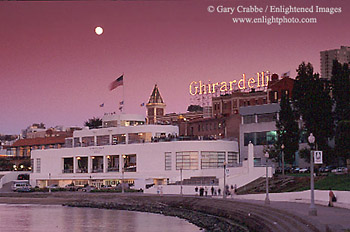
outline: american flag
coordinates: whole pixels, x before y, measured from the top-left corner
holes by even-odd
[[[116,88],[123,85],[123,75],[122,75],[110,84],[110,91],[111,91]]]

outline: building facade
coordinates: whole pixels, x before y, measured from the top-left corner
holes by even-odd
[[[86,129],[74,132],[72,138],[67,138],[65,149],[37,150],[32,152],[33,172],[31,176],[31,185],[42,187],[52,184],[63,186],[73,183],[78,186],[87,184],[99,187],[103,185],[111,185],[116,186],[122,182],[131,184],[138,188],[145,188],[146,184],[170,184],[180,180],[179,171],[183,172],[183,178],[189,178],[199,176],[217,176],[221,173],[225,162],[230,166],[236,166],[239,160],[238,143],[233,141],[180,141],[177,137],[179,127],[168,125],[137,125],[92,129]]]

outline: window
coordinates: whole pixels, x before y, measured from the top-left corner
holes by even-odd
[[[228,167],[231,167],[236,166],[234,165],[238,163],[238,153],[236,152],[228,152]]]
[[[123,155],[124,165],[123,164],[124,168],[124,172],[136,172],[136,154],[133,154],[129,155]]]
[[[66,138],[65,141],[65,147],[68,148],[72,148],[73,146],[73,139],[71,138]]]
[[[121,144],[125,144],[126,142],[126,135],[124,134],[114,134],[116,135],[112,135],[112,145]]]
[[[261,114],[257,115],[257,119],[258,123],[267,122],[271,122],[275,121],[276,117],[276,113],[269,113],[265,114]]]
[[[36,161],[36,173],[40,173],[41,171],[41,158],[37,158]]]
[[[201,168],[204,169],[216,168],[223,167],[225,159],[225,152],[202,152],[201,159]]]
[[[76,173],[88,173],[88,157],[77,157],[76,160],[77,158],[77,162],[78,168],[76,169]]]
[[[93,156],[91,157],[92,161],[92,172],[94,173],[98,173],[103,172],[103,156]]]
[[[73,159],[72,157],[70,158],[63,158],[63,172],[61,173],[73,173]]]
[[[81,146],[81,142],[80,144],[79,138],[74,138],[73,142],[74,140],[74,147],[80,147]]]
[[[248,124],[255,123],[255,115],[244,115],[243,118],[243,124]]]
[[[152,134],[148,132],[147,133],[145,132],[141,132],[139,133],[130,133],[128,134],[129,138],[129,142],[128,143],[130,144],[135,143],[139,143],[150,142],[152,137]],[[164,133],[164,137],[166,137],[165,135]]]
[[[277,131],[270,131],[266,132],[266,140],[268,145],[271,145],[276,143],[277,141]]]
[[[266,145],[266,132],[256,132],[255,134],[256,138],[256,142],[255,145]]]
[[[100,146],[109,145],[109,135],[106,135],[102,136],[97,136],[97,146]]]
[[[171,156],[171,152],[165,152],[165,170],[171,170],[172,165],[171,158],[172,158]]]
[[[179,169],[188,170],[197,170],[198,168],[198,152],[176,152],[176,170],[181,170]]]
[[[90,137],[83,137],[82,140],[82,146],[85,147],[90,146],[94,146],[94,137],[92,136],[88,136]]]
[[[108,164],[108,172],[119,172],[119,157],[120,159],[119,155],[109,155],[107,156]]]

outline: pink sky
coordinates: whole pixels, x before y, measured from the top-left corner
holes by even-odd
[[[350,46],[350,2],[342,0],[275,1],[271,0],[245,0],[243,1],[186,1],[106,2],[0,2],[0,76],[1,80],[0,91],[1,106],[0,121],[0,134],[17,133],[33,123],[42,122],[49,126],[82,126],[84,121],[94,116],[102,116],[104,112],[118,112],[119,103],[122,99],[122,86],[110,92],[107,85],[124,72],[125,113],[136,113],[145,114],[145,108],[139,105],[147,100],[156,82],[167,105],[166,112],[185,112],[191,100],[188,89],[191,81],[221,81],[238,80],[244,72],[251,77],[257,72],[268,70],[279,74],[289,71],[295,77],[295,70],[302,61],[311,62],[318,73],[320,64],[319,51],[338,48],[342,45]],[[258,5],[265,8],[266,5],[342,7],[342,14],[290,14],[286,17],[317,17],[318,24],[286,24],[282,25],[248,24],[233,24],[231,17],[259,17],[266,14],[230,14],[209,13],[206,8],[211,5],[238,6]],[[95,26],[103,26],[104,32],[100,37],[94,33]],[[273,14],[277,17],[283,17],[283,14]],[[102,108],[98,107],[102,103],[106,105]]]

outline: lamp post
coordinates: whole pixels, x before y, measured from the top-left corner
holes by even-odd
[[[184,169],[180,168],[180,177],[181,183],[180,194],[183,195],[183,185],[182,172],[182,170]]]
[[[270,204],[269,193],[269,189],[268,174],[268,165],[269,153],[267,152],[265,153],[266,161],[266,193],[265,204]]]
[[[315,142],[315,138],[311,132],[308,138],[308,139],[308,140],[310,144],[311,149],[310,154],[310,176],[311,180],[310,181],[311,197],[311,201],[309,211],[309,215],[312,216],[317,216],[317,210],[314,203],[314,168],[313,151],[313,146]]]
[[[122,180],[121,184],[122,190],[122,194],[124,194],[124,174],[125,162],[124,164],[126,156],[127,155],[123,155],[122,158],[122,165],[123,163],[122,170]]]
[[[51,180],[51,173],[49,173],[49,184],[48,182],[49,188],[49,193],[51,193],[50,178]]]
[[[283,144],[281,145],[282,153],[282,174],[283,178],[285,175],[284,160],[284,151],[285,145]]]
[[[223,198],[226,198],[226,162],[225,160],[223,164],[224,166],[224,181],[223,194]]]

